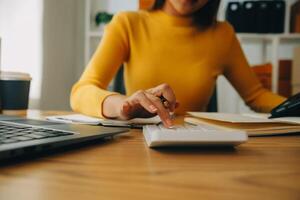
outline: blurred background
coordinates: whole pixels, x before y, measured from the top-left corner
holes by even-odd
[[[29,73],[32,77],[29,108],[33,109],[56,110],[70,110],[69,101],[69,96],[72,85],[77,81],[102,37],[104,27],[117,11],[147,9],[152,4],[152,0],[35,0],[0,0],[1,71],[16,71]],[[219,13],[218,20],[227,20],[234,26],[245,53],[251,66],[265,87],[287,97],[300,91],[300,2],[295,0],[243,1],[222,0]],[[217,97],[218,111],[236,113],[251,112],[225,78],[221,76],[218,80],[217,91]],[[110,90],[120,86],[120,81],[114,80],[110,85]]]

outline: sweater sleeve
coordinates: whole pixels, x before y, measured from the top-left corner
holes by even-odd
[[[121,64],[128,59],[129,51],[128,35],[126,31],[126,16],[121,13],[116,15],[115,15],[111,22],[106,27],[103,36],[99,45],[78,82],[74,84],[71,91],[70,100],[71,108],[77,112],[96,117],[103,117],[102,110],[102,104],[105,98],[115,93],[106,90],[110,82],[117,72]]]
[[[262,85],[258,79],[255,74],[251,69],[242,50],[239,42],[236,36],[232,27],[230,27],[231,31],[231,43],[228,52],[225,65],[224,71],[224,75],[238,92],[244,100],[247,105],[251,107],[254,111],[261,112],[269,112],[276,106],[285,100],[285,98],[281,96],[277,95],[266,89],[264,89]]]

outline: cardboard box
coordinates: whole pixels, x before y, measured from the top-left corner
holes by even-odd
[[[291,90],[292,92],[291,83],[292,60],[280,60],[279,63],[279,67],[278,94],[287,97],[291,96]],[[270,63],[265,63],[267,64],[256,65],[252,67],[253,70],[262,84],[264,88],[271,90],[272,76],[272,64]]]
[[[291,79],[292,93],[292,94],[296,94],[298,90],[298,92],[300,92],[300,88],[299,90],[300,84],[300,47],[296,47],[294,48],[293,61],[291,73],[292,75]]]
[[[292,64],[292,60],[279,60],[279,80],[291,80],[291,76]]]
[[[294,95],[295,94],[300,93],[300,85],[293,85],[292,88],[292,94]]]
[[[272,64],[270,63],[265,63],[267,64],[257,65],[253,66],[252,69],[257,76],[260,81],[262,84],[264,88],[271,90],[272,72]]]
[[[139,9],[146,9],[146,10],[152,7],[154,3],[154,0],[139,0]]]
[[[279,80],[278,89],[278,94],[279,94],[286,97],[290,97],[291,95],[291,84],[290,80]]]

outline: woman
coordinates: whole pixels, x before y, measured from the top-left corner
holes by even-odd
[[[149,117],[158,114],[166,127],[173,126],[169,112],[182,113],[189,111],[204,111],[213,92],[217,77],[223,74],[231,83],[250,107],[257,111],[268,112],[285,99],[264,89],[249,67],[232,27],[227,22],[216,22],[216,16],[220,0],[156,0],[152,11],[125,12],[117,14],[106,28],[100,44],[79,81],[73,86],[71,94],[71,105],[74,110],[91,116],[124,119],[124,120],[136,117]],[[105,90],[122,63],[126,64],[124,73],[127,96]]]

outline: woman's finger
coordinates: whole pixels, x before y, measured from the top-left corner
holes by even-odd
[[[175,110],[176,101],[176,97],[172,89],[168,84],[165,83],[149,90],[148,91],[158,97],[165,99],[168,102],[164,103],[172,112]]]
[[[121,118],[126,119],[126,120],[131,118],[130,115],[132,108],[131,110],[131,106],[129,102],[127,101],[125,101],[122,106],[121,109],[120,114]]]
[[[127,99],[123,103],[121,110],[121,114],[123,119],[130,119],[140,115],[141,114],[145,111],[149,113],[156,114],[157,110],[157,109],[153,103],[147,97],[144,93],[144,91],[140,90],[135,93]]]
[[[171,118],[171,117],[168,110],[164,107],[160,99],[152,94],[148,93],[146,93],[146,95],[148,98],[154,105],[157,109],[157,113],[161,119],[165,127],[171,127],[173,124]]]
[[[157,108],[156,107],[153,103],[146,95],[144,91],[140,91],[136,94],[135,98],[138,100],[139,104],[149,112],[151,113],[155,113],[157,112]]]

